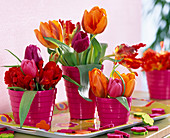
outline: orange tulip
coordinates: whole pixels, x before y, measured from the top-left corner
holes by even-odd
[[[124,96],[129,97],[132,95],[136,82],[135,78],[135,74],[133,73],[129,73],[126,75],[125,73],[121,74],[117,71],[121,76],[123,79],[124,80],[126,89],[125,90]],[[120,79],[120,78],[114,71],[113,77],[116,78]],[[123,94],[124,89],[124,87],[122,92]]]
[[[58,40],[63,41],[62,32],[61,26],[58,21],[52,20],[54,21],[50,21],[50,19],[48,23],[46,21],[45,23],[41,22],[40,23],[39,30],[37,29],[34,30],[36,36],[40,43],[46,47],[54,49],[58,47],[57,46],[50,42],[45,40],[43,37],[51,37]]]
[[[107,95],[107,89],[108,81],[104,74],[99,70],[99,69],[95,68],[91,71],[89,71],[89,80],[92,92],[93,92],[96,97],[100,97],[105,98]]]
[[[86,9],[84,12],[84,14],[82,20],[82,26],[84,30],[88,33],[93,34],[97,34],[101,33],[105,30],[107,23],[107,15],[105,9],[101,8],[100,10],[99,7],[95,6],[97,7],[93,7],[89,13]]]

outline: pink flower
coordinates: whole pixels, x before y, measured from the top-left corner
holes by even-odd
[[[123,86],[122,88],[122,81],[121,80],[117,78],[113,79],[114,78],[109,78],[109,81],[107,90],[109,95],[114,98],[117,97],[121,96],[122,90]]]
[[[34,78],[35,78],[38,70],[35,62],[32,58],[32,60],[24,59],[23,61],[22,59],[21,66],[21,67],[25,75],[30,75]]]

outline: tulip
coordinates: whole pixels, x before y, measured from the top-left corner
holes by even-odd
[[[132,95],[136,82],[135,78],[135,74],[133,73],[128,73],[127,76],[124,72],[123,74],[120,74],[123,79],[125,83],[125,91],[124,96],[126,97],[130,97]],[[114,73],[113,76],[115,78],[121,79],[120,78],[118,75],[115,75],[116,73]],[[122,94],[124,90],[124,86],[123,89]]]
[[[89,39],[87,33],[85,33],[82,31],[81,31],[77,33],[74,37],[72,41],[72,46],[74,50],[78,53],[80,53],[86,50],[89,46]]]
[[[109,95],[114,98],[117,97],[121,96],[122,92],[122,87],[123,89],[122,85],[122,81],[121,80],[117,78],[113,79],[114,78],[109,78],[109,81],[107,90]]]
[[[50,42],[45,40],[43,37],[51,37],[60,41],[63,41],[62,35],[62,31],[61,26],[58,21],[52,20],[54,21],[50,21],[50,19],[48,23],[46,21],[45,23],[41,22],[39,28],[39,30],[37,29],[34,30],[36,36],[40,43],[46,47],[54,49],[58,47],[57,46]]]
[[[25,55],[24,59],[32,60],[33,59],[37,65],[38,63],[38,62],[42,60],[42,58],[40,54],[40,49],[35,45],[31,45],[27,46],[25,51]]]
[[[22,59],[21,66],[21,67],[25,75],[30,75],[34,78],[35,78],[38,70],[35,62],[32,58],[32,60],[24,59],[23,61]]]
[[[40,84],[43,85],[44,85],[44,89],[49,90],[47,89],[54,88],[56,87],[54,86],[58,83],[62,76],[62,71],[56,63],[52,61],[51,61],[47,63],[44,68],[41,74],[40,75]]]
[[[116,47],[115,50],[115,59],[117,59],[118,60],[123,58],[124,59],[120,62],[119,63],[128,68],[138,69],[142,64],[142,59],[140,58],[136,58],[136,57],[138,54],[138,49],[142,47],[145,47],[146,45],[142,43],[140,43],[135,45],[129,46],[125,44],[122,44]]]
[[[100,10],[99,7],[95,6],[97,7],[93,7],[89,13],[86,9],[84,12],[84,14],[82,20],[82,26],[84,30],[88,33],[93,34],[97,34],[101,33],[105,30],[107,23],[107,17],[105,9],[101,8]]]
[[[72,23],[71,20],[68,20],[64,22],[64,20],[59,20],[60,23],[63,29],[63,35],[65,44],[70,45],[75,34],[79,31],[80,31],[80,24],[78,21],[75,27],[75,24]]]
[[[106,77],[104,75],[99,69],[95,68],[91,71],[89,71],[89,80],[91,89],[95,96],[99,97],[106,98],[107,94],[107,89],[108,81]]]

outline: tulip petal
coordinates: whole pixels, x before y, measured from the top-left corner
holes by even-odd
[[[84,30],[88,33],[92,33],[91,34],[93,33],[93,29],[91,27],[93,26],[88,26],[92,24],[91,23],[92,18],[90,14],[89,14],[87,10],[85,10],[84,13],[82,20],[82,26]]]
[[[122,90],[122,85],[119,83],[115,83],[111,88],[109,92],[110,96],[114,98],[117,97],[121,96]]]
[[[98,23],[96,28],[94,32],[94,34],[102,33],[105,29],[107,24],[107,17],[103,16],[105,17],[102,17],[102,18],[99,23]]]
[[[62,34],[62,30],[60,25],[58,21],[53,20],[51,23],[52,29],[52,33],[54,36],[54,38],[60,40],[62,43],[63,39]],[[49,23],[50,25],[50,20]]]
[[[46,23],[40,22],[40,26],[39,27],[41,34],[45,37],[52,37],[51,31],[49,26],[48,23],[44,22]]]
[[[135,79],[131,79],[127,84],[126,86],[126,90],[124,95],[127,97],[130,97],[132,95],[136,82],[136,80]]]
[[[47,47],[48,47],[48,44],[47,43],[38,29],[35,29],[34,32],[39,42],[43,45]]]
[[[42,35],[37,28],[36,30],[35,28],[34,32],[39,42],[46,47],[54,49],[58,47],[50,42],[45,41],[45,40]]]

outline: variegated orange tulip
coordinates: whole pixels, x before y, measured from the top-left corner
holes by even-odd
[[[102,71],[96,68],[95,68],[91,71],[89,71],[89,80],[91,89],[95,96],[98,97],[106,98],[107,94],[107,91],[108,81],[104,74],[101,72]]]
[[[39,30],[37,29],[34,30],[36,36],[40,43],[46,47],[54,49],[58,47],[57,46],[50,42],[45,40],[43,37],[51,37],[58,40],[63,41],[62,32],[61,26],[58,21],[55,20],[51,21],[49,20],[48,24],[46,21],[45,23],[41,22],[40,23]]]
[[[125,90],[124,96],[129,97],[132,95],[136,82],[135,78],[135,74],[134,73],[130,73],[126,74],[125,73],[121,74],[117,71],[121,76],[123,79],[124,80],[126,89]],[[114,71],[113,77],[116,78],[120,79],[120,78]],[[124,89],[124,87],[122,92],[123,94]]]
[[[84,12],[84,14],[82,20],[82,26],[84,30],[88,33],[93,34],[97,34],[102,33],[105,29],[107,25],[107,15],[105,9],[101,8],[101,9],[98,6],[94,7],[90,10],[90,11],[89,13],[86,9]]]

